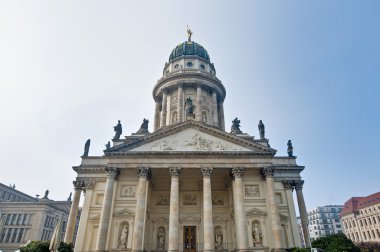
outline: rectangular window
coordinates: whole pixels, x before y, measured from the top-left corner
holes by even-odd
[[[9,240],[11,235],[12,229],[13,228],[9,228],[5,238],[5,241],[3,242],[7,243]]]
[[[341,225],[336,225],[336,228],[341,228]]]
[[[0,236],[0,243],[3,242],[5,234],[7,230],[7,228],[3,228],[2,232]]]
[[[11,224],[14,225],[16,224],[17,214],[13,214]]]
[[[18,228],[15,228],[13,231],[12,236],[10,241],[11,243],[15,243],[16,238],[17,234]]]
[[[22,223],[23,214],[19,214],[17,220],[17,225],[21,225]]]
[[[11,220],[12,216],[12,214],[7,214],[6,225],[10,225]]]
[[[16,241],[17,243],[21,243],[22,241],[21,240],[23,233],[24,229],[22,228],[21,228],[18,236]]]

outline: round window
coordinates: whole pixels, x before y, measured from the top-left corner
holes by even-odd
[[[205,68],[206,67],[202,64],[201,63],[200,67],[203,71]]]
[[[193,67],[193,63],[191,62],[187,62],[187,66],[189,67]]]

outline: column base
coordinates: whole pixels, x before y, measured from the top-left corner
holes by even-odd
[[[276,248],[278,249],[271,249],[271,252],[286,252],[286,249],[280,248]]]
[[[270,252],[270,251],[272,252],[272,250],[271,250],[267,247],[252,247],[248,249],[235,249],[231,251],[236,252]]]

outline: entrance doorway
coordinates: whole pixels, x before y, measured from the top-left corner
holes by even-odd
[[[184,252],[196,252],[196,226],[184,226],[184,238],[183,236],[184,244]]]

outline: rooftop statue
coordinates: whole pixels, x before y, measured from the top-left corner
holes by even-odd
[[[191,41],[191,37],[193,33],[192,32],[189,27],[188,25],[187,27],[188,41],[190,42]]]
[[[68,196],[67,201],[72,201],[72,192],[70,192],[69,197]]]
[[[287,152],[289,157],[293,157],[293,148],[291,140],[288,140],[287,144],[288,148],[287,146]]]
[[[48,199],[49,190],[48,189],[45,191],[45,195],[44,193],[43,199]]]
[[[88,157],[88,156],[90,145],[91,140],[89,139],[88,139],[85,144],[84,149],[84,155],[83,153],[82,157]]]
[[[110,149],[111,148],[110,141],[108,141],[106,145],[105,144],[106,149]]]
[[[262,140],[265,139],[265,127],[262,121],[263,120],[260,120],[258,126],[260,135],[260,139]]]
[[[243,132],[240,129],[240,120],[237,118],[236,118],[232,121],[231,132],[231,133],[236,134],[240,134]]]
[[[136,133],[137,134],[148,134],[149,132],[148,128],[149,120],[144,118],[140,128]]]
[[[118,122],[116,126],[114,126],[115,135],[113,139],[114,140],[119,140],[122,133],[122,126],[120,122],[120,120],[118,120]]]

